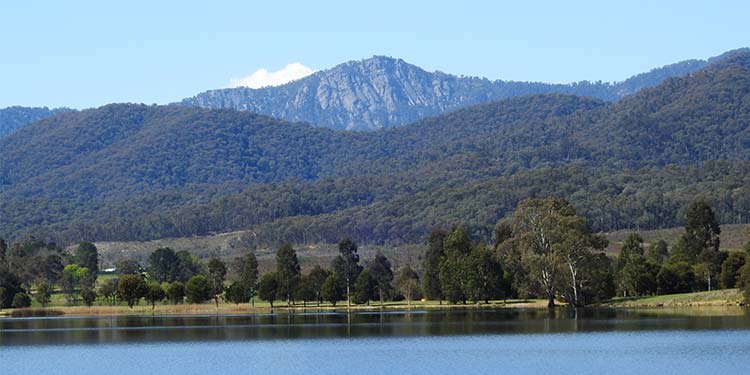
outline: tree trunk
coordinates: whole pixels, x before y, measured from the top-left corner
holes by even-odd
[[[577,279],[577,271],[571,262],[568,262],[569,269],[571,273],[572,283],[573,296],[572,300],[574,307],[578,307],[579,305],[578,289],[577,286],[578,286]]]
[[[548,297],[548,308],[550,309],[554,309],[555,307],[555,298],[553,294],[550,294]]]
[[[346,292],[347,296],[347,308],[350,308],[351,304],[350,293],[350,286],[348,280],[347,282],[347,288]]]

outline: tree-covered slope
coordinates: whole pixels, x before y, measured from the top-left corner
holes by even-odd
[[[85,198],[130,196],[166,188],[182,188],[190,185],[235,183],[246,184],[279,182],[290,178],[312,180],[325,176],[344,176],[408,170],[430,162],[472,152],[469,138],[493,133],[499,130],[519,128],[529,121],[542,121],[600,107],[601,102],[570,96],[537,96],[516,99],[502,103],[494,103],[440,118],[426,120],[410,129],[397,132],[362,133],[340,132],[284,122],[247,112],[174,106],[153,106],[122,104],[110,105],[98,109],[66,114],[33,124],[0,141],[0,181],[4,188],[3,195],[28,196],[77,197],[84,193]]]
[[[610,230],[636,225],[646,227],[678,225],[674,211],[685,199],[669,200],[665,194],[679,195],[694,187],[688,195],[724,193],[715,200],[725,202],[718,209],[725,222],[744,222],[745,181],[739,176],[750,157],[750,114],[748,54],[739,54],[685,77],[669,79],[662,84],[614,104],[570,95],[530,95],[471,107],[397,128],[375,132],[341,132],[281,121],[243,111],[206,109],[178,106],[111,105],[96,109],[59,115],[25,127],[0,140],[0,230],[13,236],[35,232],[70,241],[85,239],[145,239],[257,227],[279,240],[301,234],[313,239],[317,227],[320,236],[331,236],[347,228],[364,241],[409,242],[431,226],[460,221],[483,224],[503,216],[522,197],[552,194],[569,195],[576,205],[589,210],[597,229]],[[729,162],[709,168],[709,184],[689,184],[667,168],[677,168],[685,174],[715,159]],[[637,184],[624,183],[608,189],[610,175],[627,180],[632,173],[638,174]]]
[[[37,227],[26,232],[47,235],[64,242],[94,236],[98,240],[140,240],[170,237],[185,237],[243,229],[250,229],[257,234],[257,242],[269,247],[288,241],[300,243],[335,242],[347,234],[361,242],[399,244],[420,242],[431,229],[459,224],[468,225],[474,237],[489,241],[493,225],[514,210],[519,201],[529,197],[563,196],[572,201],[598,232],[629,228],[650,229],[684,225],[684,207],[700,196],[715,206],[722,223],[747,223],[750,210],[750,162],[711,162],[700,166],[673,166],[614,172],[602,169],[571,166],[526,170],[514,174],[479,178],[469,170],[456,170],[437,175],[432,171],[384,176],[329,179],[307,182],[298,181],[250,187],[239,193],[224,195],[203,203],[184,204],[186,197],[171,193],[151,200],[147,210],[139,200],[105,205],[99,208],[91,219],[81,218],[57,225]]]

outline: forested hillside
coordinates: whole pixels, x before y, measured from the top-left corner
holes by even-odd
[[[269,244],[287,240],[300,242],[336,240],[344,232],[363,242],[402,243],[420,241],[431,227],[466,222],[478,237],[488,238],[490,225],[509,213],[522,198],[553,195],[568,197],[598,230],[669,227],[682,224],[679,208],[696,196],[707,196],[723,223],[746,222],[750,198],[745,178],[750,158],[750,54],[736,54],[689,76],[673,79],[614,104],[570,95],[531,95],[467,108],[394,129],[368,133],[331,131],[299,123],[288,123],[247,112],[174,106],[111,105],[91,110],[63,114],[32,124],[0,140],[0,231],[13,237],[35,233],[61,241],[146,239],[252,228]]]

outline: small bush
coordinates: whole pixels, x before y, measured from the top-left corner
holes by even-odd
[[[16,293],[13,299],[12,303],[12,307],[17,308],[25,308],[30,306],[31,304],[31,299],[29,295],[25,293],[21,292],[22,293]]]
[[[743,292],[744,297],[746,302],[750,303],[750,263],[746,263],[739,271],[739,277],[737,281],[737,285]]]

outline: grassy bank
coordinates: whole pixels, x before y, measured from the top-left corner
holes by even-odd
[[[687,307],[710,306],[736,306],[741,304],[743,300],[741,292],[737,289],[725,289],[712,291],[688,293],[630,298],[616,298],[604,304],[607,306],[616,307]]]
[[[246,314],[297,311],[322,311],[347,310],[345,302],[339,303],[335,306],[329,303],[318,304],[312,303],[304,304],[298,303],[288,307],[285,302],[277,301],[272,308],[269,302],[259,301],[252,304],[231,304],[220,302],[218,308],[214,303],[194,304],[157,304],[153,307],[142,302],[131,309],[126,305],[118,305],[70,306],[62,304],[54,304],[44,308],[36,306],[31,308],[37,311],[50,310],[67,316],[128,315],[194,315],[217,314]],[[385,302],[382,307],[379,302],[372,302],[368,305],[354,305],[349,309],[362,311],[383,309],[396,310],[420,309],[467,308],[546,308],[546,300],[508,300],[506,301],[492,301],[488,303],[451,305],[445,301],[413,301],[410,306],[404,301],[392,302]],[[0,316],[10,316],[14,314],[23,314],[22,309],[8,309],[0,311]]]
[[[201,304],[167,304],[159,303],[153,308],[142,301],[131,309],[126,305],[107,305],[99,301],[91,307],[68,305],[62,294],[54,294],[50,305],[42,309],[35,300],[31,309],[10,309],[0,310],[0,317],[7,317],[15,314],[19,316],[43,316],[46,310],[50,315],[83,316],[132,315],[195,315],[218,314],[247,314],[281,312],[290,312],[341,311],[347,309],[345,302],[341,302],[334,306],[329,303],[318,304],[314,303],[303,304],[297,303],[288,307],[285,302],[275,301],[273,308],[267,301],[257,301],[253,304],[231,304],[221,301],[217,307],[213,302]],[[664,308],[676,313],[682,310],[690,316],[698,313],[694,308],[706,309],[712,307],[717,308],[742,305],[743,297],[738,289],[726,289],[713,291],[641,297],[623,298],[615,298],[601,305],[603,307],[626,308]],[[375,300],[368,305],[352,305],[351,310],[361,311],[385,309],[390,310],[463,308],[546,308],[547,300],[530,300],[521,300],[491,301],[487,303],[456,305],[443,301],[413,301],[410,305],[403,301],[387,301],[382,306]]]

